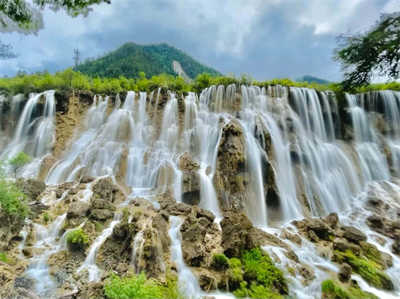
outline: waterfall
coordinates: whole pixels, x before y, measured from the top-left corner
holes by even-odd
[[[176,263],[177,268],[178,272],[178,284],[180,292],[185,296],[183,297],[192,299],[199,298],[202,292],[196,278],[189,268],[186,265],[184,261],[182,252],[180,234],[180,228],[182,224],[182,220],[176,216],[171,216],[170,219],[171,226],[169,232],[169,236],[171,240],[171,257],[172,261]]]

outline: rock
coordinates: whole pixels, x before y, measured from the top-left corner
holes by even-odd
[[[46,186],[44,182],[38,180],[32,179],[18,179],[16,182],[17,187],[27,196],[30,201],[36,201],[40,195],[46,188]]]
[[[288,230],[284,229],[284,231],[283,229],[280,235],[280,238],[289,240],[290,241],[298,245],[301,245],[302,243],[302,241],[299,235],[290,233]]]
[[[247,243],[249,231],[253,228],[252,224],[247,217],[243,213],[227,212],[224,217],[220,224],[222,231],[222,246],[224,250],[225,255],[229,257],[239,257],[242,250],[246,249],[248,245]]]
[[[360,246],[357,245],[349,242],[345,239],[341,238],[335,238],[333,242],[333,249],[336,250],[343,252],[344,252],[347,250],[349,250],[358,256],[360,254],[361,250]]]
[[[352,267],[349,265],[345,263],[341,265],[339,270],[338,277],[341,282],[345,282],[344,283],[349,281],[351,277],[352,271]]]
[[[22,252],[25,257],[30,258],[33,256],[33,252],[32,247],[26,247],[22,249]]]
[[[96,198],[100,198],[110,202],[117,202],[115,201],[121,202],[123,201],[125,197],[122,191],[115,185],[110,177],[106,177],[108,178],[102,178],[95,182],[92,188],[94,197]]]
[[[220,278],[220,276],[216,273],[206,269],[202,269],[195,272],[196,276],[197,276],[198,282],[202,290],[209,292],[217,289],[219,284]]]
[[[382,229],[384,227],[384,223],[383,218],[377,215],[372,215],[367,218],[367,224],[370,228],[375,230],[378,229]]]
[[[225,210],[231,210],[239,212],[243,210],[243,203],[245,199],[245,193],[247,181],[246,160],[245,140],[243,130],[237,121],[231,121],[224,126],[218,147],[216,167],[214,178],[214,184],[221,207]]]
[[[179,169],[183,171],[197,171],[199,168],[200,170],[200,165],[196,162],[193,159],[189,153],[186,152],[180,157],[179,162]]]
[[[339,221],[339,217],[338,217],[337,213],[332,213],[328,215],[325,219],[326,223],[332,228],[335,229]]]
[[[14,287],[17,288],[21,288],[29,290],[33,287],[35,283],[34,280],[25,276],[20,276],[22,277],[17,277],[14,282]]]
[[[80,183],[85,184],[87,184],[92,182],[96,179],[94,177],[88,176],[84,176],[80,179]]]
[[[113,218],[114,212],[109,210],[101,209],[95,209],[90,211],[90,218],[94,219],[95,220],[104,221]]]
[[[89,210],[89,203],[84,202],[80,201],[75,202],[71,203],[68,209],[67,216],[68,219],[75,218],[83,217],[86,216]]]
[[[392,245],[392,252],[397,255],[400,255],[400,241],[395,241]]]
[[[366,241],[367,239],[366,235],[362,232],[356,228],[348,226],[342,226],[342,230],[344,231],[343,236],[348,240],[355,243],[358,243],[362,241]]]
[[[91,209],[104,209],[108,210],[115,211],[115,209],[114,205],[110,202],[104,199],[99,198],[95,198],[91,200],[90,210]]]

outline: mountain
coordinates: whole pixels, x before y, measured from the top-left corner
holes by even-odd
[[[200,63],[182,51],[166,44],[148,45],[140,45],[133,43],[126,43],[116,50],[111,52],[100,58],[86,61],[75,68],[76,70],[93,77],[115,77],[124,76],[128,78],[132,78],[139,77],[139,73],[143,72],[149,77],[163,73],[174,75],[183,75],[193,79],[199,74],[204,73],[208,73],[212,75],[220,75],[219,72]]]
[[[316,77],[310,75],[306,75],[302,77],[296,80],[296,81],[301,82],[315,83],[322,84],[327,84],[331,83],[330,81]]]

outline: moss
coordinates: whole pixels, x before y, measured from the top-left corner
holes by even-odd
[[[230,287],[234,289],[238,287],[243,280],[243,273],[241,261],[237,258],[230,258],[228,264],[229,262],[229,268],[227,272]]]
[[[334,257],[336,261],[349,263],[348,264],[352,267],[353,271],[357,273],[366,281],[371,285],[377,288],[389,290],[393,290],[394,286],[391,280],[387,274],[380,270],[381,266],[376,263],[372,260],[370,260],[364,257],[358,257],[353,254],[349,249],[344,252],[335,251]]]
[[[144,273],[137,275],[132,275],[122,278],[114,274],[107,280],[104,286],[104,292],[106,297],[110,299],[165,299],[183,299],[183,296],[179,292],[177,276],[167,276],[166,284],[161,284],[155,280],[151,279],[147,279]]]
[[[322,298],[327,299],[357,299],[361,298],[368,299],[379,299],[375,295],[361,290],[360,288],[351,286],[347,288],[338,282],[331,280],[325,280],[321,286],[322,294]]]
[[[223,254],[215,254],[213,257],[212,266],[217,270],[223,270],[228,268],[229,266],[229,262],[227,257]]]
[[[70,249],[73,250],[79,250],[85,248],[89,242],[89,238],[81,228],[78,228],[67,233],[66,238],[67,243]]]
[[[8,259],[7,255],[3,252],[0,252],[0,261],[4,263],[8,263]]]
[[[241,259],[231,258],[229,262],[228,276],[230,289],[233,290],[233,294],[238,297],[263,298],[282,298],[282,295],[288,294],[288,286],[281,270],[276,267],[268,255],[259,248],[256,248],[242,253]]]
[[[48,213],[46,212],[45,212],[42,217],[45,224],[46,222],[46,224],[50,221],[50,217]]]
[[[373,245],[365,242],[361,242],[361,244],[362,254],[368,259],[373,261],[378,265],[379,265],[381,269],[384,269],[385,267],[385,262],[383,261],[381,252]]]

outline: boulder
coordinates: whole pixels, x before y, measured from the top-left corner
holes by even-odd
[[[78,218],[86,216],[89,210],[89,203],[84,202],[80,201],[75,202],[71,203],[68,209],[67,216],[68,219],[74,218]]]
[[[17,187],[27,196],[29,201],[37,201],[40,195],[46,188],[46,186],[44,182],[38,180],[32,179],[18,179],[16,182]]]
[[[342,226],[343,233],[343,237],[352,242],[357,243],[362,242],[360,241],[365,241],[367,240],[367,236],[362,232],[356,228],[355,227],[347,226]]]
[[[384,221],[381,216],[376,215],[372,215],[367,218],[367,224],[371,229],[375,230],[379,229],[383,229],[384,225]]]
[[[352,271],[352,267],[349,265],[345,263],[341,265],[339,270],[338,277],[341,282],[345,282],[344,283],[349,281],[351,277]]]
[[[95,220],[104,221],[113,218],[114,214],[114,212],[109,210],[101,209],[95,209],[90,211],[90,218]]]

